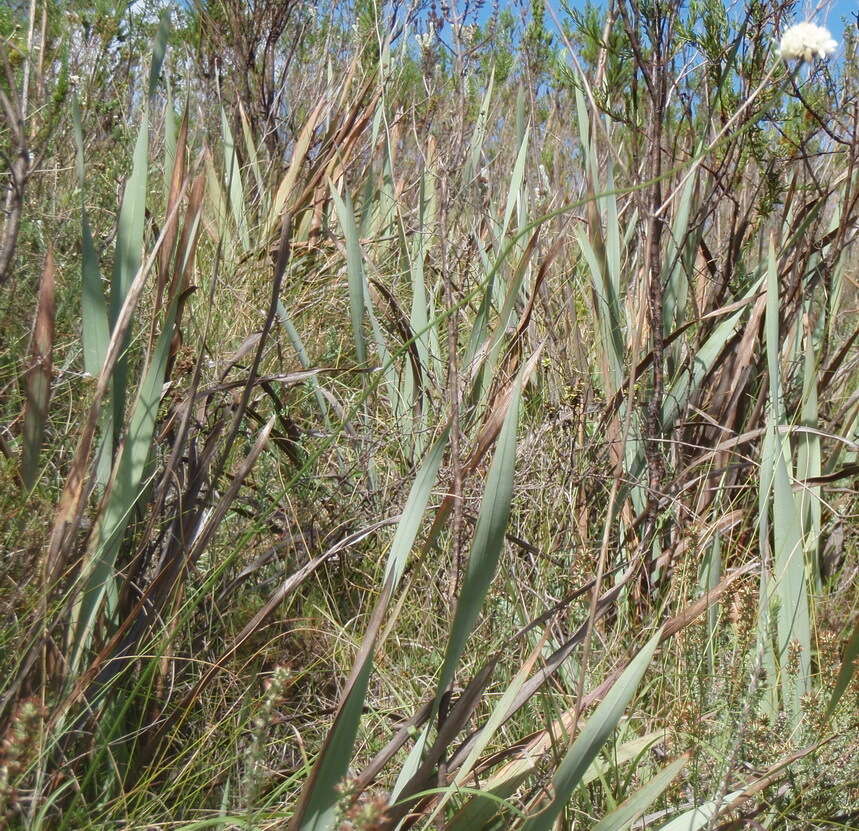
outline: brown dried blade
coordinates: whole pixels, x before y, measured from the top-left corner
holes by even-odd
[[[168,215],[171,217],[165,225],[165,239],[158,256],[157,267],[155,312],[160,310],[178,229],[178,213],[170,211],[177,206],[185,177],[187,135],[188,131],[188,113],[186,105],[176,143],[176,154],[172,172],[170,188],[168,196]]]

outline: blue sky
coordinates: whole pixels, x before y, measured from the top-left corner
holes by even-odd
[[[857,26],[853,13],[859,12],[859,2],[855,0],[822,0],[818,2],[805,1],[797,5],[798,12],[795,21],[807,20],[827,27],[839,43],[839,47],[843,46],[843,33],[845,18],[847,25]],[[558,0],[546,0],[547,12],[546,16],[549,27],[553,28],[552,17],[548,10],[550,6],[554,9],[559,18],[562,19],[561,4]],[[480,15],[484,21],[491,13],[493,3],[487,2]],[[514,8],[514,0],[499,0],[499,8],[505,7]],[[585,0],[569,0],[573,5],[584,6]]]
[[[833,33],[834,37],[838,40],[840,45],[843,35],[843,30],[842,19],[847,18],[848,25],[856,26],[857,22],[853,14],[859,12],[859,4],[854,0],[834,0],[828,14],[822,12],[815,21],[822,25],[826,25]]]

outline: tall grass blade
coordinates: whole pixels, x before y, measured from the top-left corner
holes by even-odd
[[[778,630],[778,652],[781,664],[783,694],[796,722],[801,716],[800,698],[808,691],[811,667],[811,640],[802,532],[797,508],[783,455],[777,451],[774,483],[773,518],[775,583],[779,599]],[[797,665],[793,666],[792,651],[799,651]]]
[[[383,591],[374,611],[351,675],[346,685],[333,726],[329,732],[315,767],[306,781],[301,802],[290,827],[297,831],[326,831],[333,827],[338,794],[337,789],[347,772],[364,705],[369,677],[372,670],[375,643],[388,605],[399,584],[425,512],[447,444],[447,430],[426,457],[412,486],[391,546]]]
[[[287,208],[305,161],[315,131],[323,112],[327,105],[327,101],[323,97],[307,118],[299,134],[294,146],[289,166],[274,196],[269,213],[264,236],[268,238],[280,224],[283,211]]]
[[[767,680],[767,684],[763,699],[763,705],[769,717],[774,717],[777,712],[778,684],[776,654],[771,629],[771,612],[773,585],[772,572],[772,547],[770,541],[770,512],[769,507],[773,485],[777,440],[774,429],[768,416],[767,423],[761,447],[761,461],[759,470],[758,493],[758,544],[763,563],[760,573],[759,602],[757,625],[758,648]]]
[[[569,710],[553,722],[551,727],[541,732],[522,749],[519,758],[513,760],[482,783],[482,790],[502,799],[509,797],[518,787],[538,770],[542,760],[551,752],[558,736],[569,730],[573,720],[573,711]],[[621,765],[636,760],[662,736],[662,732],[652,732],[625,742],[613,748],[610,763],[599,757],[594,760],[582,777],[581,784],[587,785],[607,775]],[[477,795],[468,801],[458,812],[448,827],[448,831],[467,831],[489,821],[498,810],[495,804]]]
[[[430,235],[434,226],[436,211],[436,196],[430,167],[432,144],[428,151],[427,164],[422,172],[420,187],[420,198],[417,231],[415,235],[411,260],[412,294],[411,330],[420,334],[416,342],[422,366],[434,380],[441,381],[443,371],[438,328],[436,324],[429,326],[430,322],[435,320],[434,294],[431,286],[427,286],[425,264],[430,248]]]
[[[482,784],[480,794],[475,794],[454,816],[444,827],[446,831],[474,831],[474,829],[486,829],[490,823],[504,805],[504,800],[508,800],[525,781],[533,774],[533,770],[528,770],[513,775],[496,785]]]
[[[789,438],[782,439],[777,431],[782,411],[779,354],[778,272],[774,243],[770,238],[767,272],[766,342],[767,360],[771,394],[768,420],[769,430],[774,449],[772,479],[773,492],[772,521],[774,549],[773,590],[778,599],[777,654],[780,666],[782,695],[795,725],[801,716],[800,699],[808,689],[811,664],[811,643],[802,529],[788,474]],[[794,667],[791,652],[798,652]]]
[[[593,294],[595,301],[594,306],[601,334],[602,350],[607,362],[606,389],[611,394],[617,393],[623,381],[625,348],[621,326],[621,313],[619,299],[615,294],[608,272],[604,251],[600,251],[601,245],[596,248],[578,226],[574,231],[580,248],[590,272]]]
[[[26,403],[24,415],[23,446],[21,469],[22,480],[26,490],[32,489],[38,476],[40,455],[47,421],[52,382],[52,362],[54,341],[56,268],[52,250],[49,246],[39,283],[36,314],[31,339],[29,363],[25,381]]]
[[[86,205],[84,146],[79,103],[76,96],[72,101],[72,128],[76,149],[76,167],[81,196],[81,229],[82,241],[81,264],[81,294],[82,336],[85,372],[93,379],[99,376],[106,357],[110,338],[110,328],[108,320],[108,307],[103,291],[98,258],[91,231]],[[106,409],[100,416],[100,437],[97,451],[96,480],[102,490],[108,484],[112,463],[114,425],[112,413]]]
[[[826,718],[830,719],[837,708],[842,698],[859,666],[859,619],[854,625],[853,631],[845,648],[840,669],[834,685],[826,711]]]
[[[708,338],[697,350],[691,360],[691,366],[684,368],[667,389],[661,412],[662,429],[669,432],[674,426],[677,419],[689,403],[691,398],[699,389],[703,381],[713,369],[718,359],[733,336],[746,311],[745,307],[740,309],[718,324]],[[746,299],[755,295],[762,281],[756,281],[746,293]]]
[[[609,155],[606,164],[606,184],[604,188],[600,187],[598,182],[594,181],[592,187],[596,193],[602,191],[595,204],[601,209],[605,226],[605,253],[606,279],[611,287],[609,297],[613,298],[615,307],[611,310],[616,319],[615,325],[623,332],[624,328],[628,329],[628,322],[625,323],[622,311],[621,254],[622,236],[618,211],[613,161]],[[592,165],[597,165],[596,157]]]
[[[238,245],[233,224],[230,220],[230,207],[211,154],[207,149],[204,163],[205,169],[206,185],[205,189],[207,208],[205,215],[208,220],[208,231],[213,240],[220,245],[227,260],[234,260],[238,249]]]
[[[479,732],[467,756],[455,776],[451,788],[444,794],[427,820],[428,825],[440,813],[448,802],[464,784],[471,774],[481,754],[503,723],[509,709],[531,671],[534,664],[540,655],[543,644],[541,641],[517,670],[515,675],[494,707],[490,716]],[[477,798],[481,803],[478,809],[493,806],[478,795]],[[448,829],[455,827],[449,824]]]
[[[166,10],[161,14],[152,46],[152,55],[147,88],[149,100],[153,98],[157,90],[163,64],[166,54],[167,42],[170,31],[170,13]]]
[[[712,800],[685,812],[659,827],[658,831],[700,831],[708,826],[712,817],[718,812],[721,806],[731,802],[742,794],[741,790],[727,794],[720,802]]]
[[[511,219],[522,189],[527,158],[530,130],[526,129],[522,138],[512,174],[501,229],[497,239],[499,249],[503,242]]]
[[[452,682],[457,664],[463,653],[467,639],[478,617],[495,572],[504,543],[511,503],[517,440],[517,431],[522,380],[518,379],[514,388],[510,405],[499,436],[487,479],[484,495],[481,504],[466,572],[457,603],[438,684],[436,698],[437,702]]]
[[[238,108],[246,151],[257,189],[257,206],[260,214],[266,214],[268,210],[268,194],[262,172],[256,145],[250,122],[240,100]]]
[[[133,154],[132,173],[125,187],[120,210],[112,276],[109,319],[111,328],[115,326],[132,281],[140,266],[142,259],[148,172],[149,118],[148,111],[144,111]],[[117,361],[113,376],[113,426],[114,442],[121,431],[124,420],[127,391],[127,378],[128,356],[123,353]],[[128,336],[123,345],[128,346]]]
[[[663,768],[659,773],[629,797],[611,813],[607,815],[594,827],[592,831],[625,831],[660,796],[676,777],[688,762],[687,758],[681,757]]]
[[[425,724],[398,773],[397,778],[391,791],[390,802],[395,802],[411,780],[417,773],[420,768],[423,755],[427,745],[431,724]]]
[[[408,366],[410,385],[406,389],[407,400],[413,412],[414,440],[415,454],[422,452],[425,440],[423,436],[428,423],[427,403],[433,377],[426,377],[432,373],[439,358],[437,352],[431,360],[433,336],[437,334],[430,322],[433,316],[424,276],[424,252],[421,240],[423,235],[419,231],[413,243],[413,251],[409,257],[409,246],[406,240],[402,240],[403,257],[407,259],[411,286],[411,305],[409,319],[409,325],[412,332],[417,333],[414,343],[417,367]],[[423,186],[420,193],[423,200]]]
[[[694,191],[696,184],[696,177],[693,173],[684,186],[666,245],[665,272],[663,279],[665,290],[663,301],[663,330],[665,335],[681,325],[687,299],[689,286],[687,274],[687,264],[694,256],[696,235],[692,234],[687,235]],[[699,147],[696,157],[702,151]]]
[[[411,426],[404,418],[406,400],[401,396],[397,370],[394,360],[389,352],[382,327],[375,312],[370,287],[365,277],[364,279],[363,294],[365,306],[383,375],[384,375],[394,419],[399,428],[401,440],[411,442]]]
[[[329,186],[338,219],[344,234],[346,247],[351,322],[356,353],[356,359],[359,364],[364,364],[367,358],[365,342],[362,328],[365,305],[365,281],[362,257],[357,225],[348,192],[344,190],[343,198],[329,179]]]
[[[717,530],[709,547],[709,551],[703,564],[702,585],[704,593],[711,591],[720,583],[723,565],[722,558],[722,536]],[[707,633],[706,644],[707,656],[711,673],[716,674],[716,648],[717,628],[719,613],[719,604],[715,604],[707,610]]]
[[[806,561],[808,565],[813,591],[820,593],[822,586],[819,553],[822,522],[821,486],[803,485],[798,495],[798,507]],[[815,430],[819,429],[817,353],[819,345],[810,324],[804,340],[802,403],[800,417],[801,426]],[[820,477],[822,471],[821,440],[819,434],[802,431],[797,438],[797,454],[796,477],[799,481]]]
[[[549,804],[533,815],[522,826],[522,831],[550,831],[587,770],[618,724],[647,669],[662,636],[661,630],[651,638],[620,676],[583,728],[559,766],[553,778],[553,795]]]
[[[277,305],[277,316],[279,322],[283,327],[303,369],[308,371],[313,367],[303,341],[282,302],[278,298]],[[318,380],[315,375],[309,378],[308,382],[313,390],[321,417],[326,429],[331,430],[331,425],[328,409],[328,403],[320,387]]]
[[[111,328],[115,326],[130,286],[142,262],[144,230],[148,181],[149,101],[144,108],[133,154],[131,175],[125,187],[119,217],[112,276],[109,319]],[[114,371],[113,396],[113,438],[115,442],[121,431],[124,420],[127,391],[127,377],[128,357],[124,353],[117,361]],[[148,85],[148,95],[150,100],[154,96],[166,50],[166,43],[169,30],[169,15],[165,13],[161,17],[153,44]]]
[[[250,248],[250,240],[247,224],[244,191],[239,162],[232,131],[223,108],[221,108],[221,120],[225,165],[224,179],[229,197],[230,206],[238,237],[245,251]]]
[[[172,93],[172,85],[168,83],[167,88],[166,103],[164,113],[164,166],[163,173],[164,177],[163,186],[165,197],[165,208],[169,202],[172,176],[175,166],[177,143],[177,134],[178,128]]]
[[[188,251],[188,245],[183,246],[183,252],[174,252],[178,233],[179,219],[177,207],[186,176],[186,154],[188,134],[188,116],[187,109],[183,116],[177,139],[178,145],[174,147],[173,157],[167,196],[167,214],[169,218],[166,223],[164,239],[159,252],[154,310],[157,315],[161,312],[165,286],[169,278],[170,266],[175,254],[177,259],[175,271],[179,275],[184,273],[186,264],[178,261],[180,254]],[[175,293],[176,286],[181,281],[176,279],[171,286],[170,296]],[[189,211],[188,221],[193,223],[196,219]],[[172,120],[168,113],[167,120]]]
[[[124,532],[140,496],[144,471],[149,457],[173,331],[176,309],[174,301],[143,377],[131,415],[128,430],[121,449],[105,507],[100,516],[84,568],[85,575],[76,624],[70,639],[71,655],[69,663],[73,674],[80,667],[93,637],[97,619],[107,599],[112,596],[114,587],[114,566]]]
[[[84,148],[79,101],[74,97],[71,108],[73,134],[76,147],[76,166],[81,196],[82,250],[82,292],[81,296],[82,334],[85,370],[91,377],[97,377],[104,362],[110,335],[108,323],[107,307],[99,273],[99,263],[93,240],[86,208],[85,184]]]
[[[495,70],[493,66],[477,117],[471,139],[464,175],[466,181],[472,179],[477,173],[480,165],[482,149],[487,134],[488,120],[495,79]]]

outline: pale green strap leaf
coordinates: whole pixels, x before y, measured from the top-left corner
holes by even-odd
[[[225,112],[222,107],[221,112],[222,130],[224,146],[225,176],[225,183],[228,191],[231,210],[239,238],[245,251],[251,247],[247,224],[243,185],[238,158],[235,147],[235,142]]]
[[[692,357],[690,369],[684,369],[670,386],[665,396],[662,408],[661,419],[662,427],[666,432],[672,429],[677,418],[689,402],[690,398],[698,389],[700,385],[710,372],[728,342],[733,336],[740,321],[745,313],[744,307],[720,323]]]
[[[530,769],[513,776],[497,785],[487,788],[482,788],[480,793],[476,794],[462,807],[445,827],[445,831],[474,831],[485,827],[504,805],[504,800],[508,800],[533,772]]]
[[[452,681],[456,666],[463,653],[466,641],[477,619],[497,567],[504,543],[512,496],[521,386],[521,377],[516,383],[490,468],[476,526],[471,552],[448,641],[438,687],[437,698],[441,697]]]
[[[536,771],[546,751],[538,747],[534,750],[526,748],[521,757],[509,763],[498,773],[492,776],[483,783],[483,789],[501,799],[505,799],[514,793],[518,787]],[[595,758],[582,777],[581,784],[586,785],[609,773],[613,769],[636,759],[663,736],[662,731],[655,731],[627,741],[613,748],[610,764],[601,758]],[[493,802],[475,794],[459,811],[448,827],[448,831],[470,831],[489,821],[497,812],[498,806]],[[550,728],[552,735],[563,729],[566,723],[563,717]]]
[[[498,239],[500,245],[508,229],[510,220],[522,185],[527,157],[530,129],[526,129],[519,148],[510,183],[502,226]]]
[[[475,124],[471,139],[468,160],[466,164],[465,175],[466,180],[473,178],[477,172],[480,160],[484,139],[485,141],[491,99],[494,86],[494,67],[493,67]]]
[[[244,108],[239,101],[239,113],[246,150],[256,184],[259,201],[259,212],[262,216],[268,213],[268,190],[265,186],[252,129]]]
[[[801,716],[800,699],[808,691],[811,667],[810,647],[811,643],[803,541],[798,511],[782,453],[777,452],[775,458],[776,469],[774,482],[773,521],[775,572],[774,577],[780,601],[778,612],[778,642],[779,656],[782,667],[782,684],[786,703],[790,702],[794,724]],[[794,649],[798,650],[798,662],[795,668],[791,667],[790,655]]]
[[[658,831],[699,831],[706,826],[720,807],[731,802],[742,794],[742,791],[736,791],[726,795],[719,803],[713,800],[691,809],[676,817],[658,829]]]
[[[375,641],[386,608],[403,573],[427,506],[447,442],[448,434],[446,430],[425,460],[413,484],[394,537],[388,564],[385,586],[366,633],[343,699],[316,766],[306,783],[301,805],[293,826],[299,831],[327,831],[333,827],[338,797],[337,788],[347,773],[363,709],[369,678],[372,670]]]
[[[145,110],[135,145],[131,175],[125,187],[119,217],[112,276],[110,304],[110,327],[115,324],[132,282],[141,264],[143,253],[143,244],[148,175],[149,114]],[[128,357],[124,353],[116,362],[113,377],[113,426],[115,435],[119,435],[124,419],[127,382]]]
[[[427,742],[431,726],[428,722],[421,730],[415,743],[411,749],[398,774],[389,798],[389,803],[394,804],[405,787],[417,772],[421,765],[423,753]]]
[[[98,377],[104,362],[110,337],[108,323],[107,306],[100,279],[98,255],[95,249],[85,205],[85,173],[80,109],[77,97],[72,100],[72,124],[77,153],[76,158],[77,173],[81,190],[82,230],[82,334],[85,370],[92,377]]]
[[[430,450],[418,472],[409,494],[394,536],[387,562],[385,582],[391,581],[392,590],[396,591],[405,569],[407,561],[422,521],[449,440],[449,433],[446,429]]]
[[[592,831],[623,831],[629,827],[632,822],[644,813],[657,798],[661,795],[687,763],[687,757],[681,757],[665,767],[645,785],[630,796],[613,811],[607,815],[594,827]]]
[[[845,649],[841,667],[835,683],[825,717],[829,719],[835,711],[855,672],[859,661],[859,620],[857,620],[849,641]]]
[[[672,329],[680,325],[689,287],[684,260],[687,254],[694,256],[697,235],[691,234],[687,237],[693,195],[696,183],[696,174],[694,169],[684,186],[674,219],[666,248],[665,266],[668,276],[662,278],[665,289],[663,304],[663,329],[666,334]],[[696,158],[704,151],[700,144],[695,153]],[[688,248],[685,252],[682,247],[684,241]]]
[[[344,234],[346,249],[351,321],[356,351],[356,358],[359,364],[363,364],[367,359],[366,348],[362,328],[362,321],[365,307],[364,290],[364,275],[362,257],[357,226],[349,195],[345,190],[342,198],[333,184],[329,179],[329,186],[338,219]]]
[[[166,103],[164,113],[164,151],[163,182],[165,205],[166,207],[171,188],[172,175],[177,154],[178,128],[176,115],[173,102],[172,87],[168,81],[167,88]]]
[[[587,722],[558,768],[553,779],[553,798],[545,808],[528,819],[522,826],[522,831],[549,831],[580,783],[586,771],[617,726],[648,667],[661,638],[661,631],[656,633],[626,668]]]
[[[151,100],[157,90],[157,86],[166,52],[167,42],[170,29],[170,22],[169,11],[164,11],[160,17],[159,24],[153,43],[152,50],[152,56],[148,84],[148,95]]]
[[[170,309],[164,328],[156,343],[152,359],[147,367],[133,408],[127,433],[117,464],[117,471],[93,537],[93,543],[84,571],[84,586],[76,616],[72,647],[71,665],[73,672],[79,668],[85,652],[90,643],[97,618],[107,595],[113,588],[115,563],[123,534],[142,489],[141,482],[151,449],[153,435],[173,333],[176,308],[175,300]]]
[[[313,367],[303,342],[288,313],[282,302],[277,299],[277,320],[284,329],[303,369],[309,370]],[[308,382],[313,390],[322,419],[327,429],[332,429],[328,411],[328,403],[320,387],[317,377],[313,375],[308,378]]]
[[[596,299],[595,308],[598,318],[602,340],[603,350],[607,357],[610,376],[607,380],[608,389],[613,395],[619,388],[624,378],[624,368],[625,346],[620,322],[622,318],[619,301],[613,290],[612,283],[607,274],[607,267],[605,261],[601,262],[590,241],[580,228],[576,226],[575,233],[581,251],[590,271],[593,290]]]
[[[613,162],[610,155],[607,161],[607,182],[605,188],[599,188],[605,191],[597,200],[597,204],[602,210],[605,222],[606,270],[606,280],[610,283],[611,289],[610,294],[617,306],[618,326],[621,319],[619,309],[622,308],[620,304],[621,290],[621,235],[616,195],[614,192],[616,187],[613,169]],[[597,188],[596,180],[593,184],[595,192]]]
[[[404,402],[400,395],[398,380],[397,369],[386,344],[384,333],[373,306],[372,298],[367,281],[364,278],[364,289],[365,309],[371,325],[371,329],[381,367],[395,420],[400,427],[400,434],[407,438],[408,431],[406,426],[402,422]]]
[[[789,439],[778,435],[775,427],[782,423],[783,409],[780,398],[778,276],[774,241],[770,238],[767,274],[767,298],[765,324],[767,361],[771,394],[769,418],[769,431],[776,444],[774,453],[772,522],[774,546],[774,589],[779,599],[777,630],[778,658],[781,668],[782,693],[794,726],[801,718],[800,699],[808,691],[811,665],[811,641],[803,537],[799,514],[791,486],[787,463],[790,458]],[[799,652],[796,667],[791,667],[790,653],[795,649]],[[761,478],[770,474],[765,470]]]
[[[820,593],[822,586],[819,553],[822,519],[821,487],[804,485],[797,495],[799,511],[805,550],[815,593]],[[804,340],[803,385],[801,418],[802,426],[815,429],[819,428],[818,411],[818,355],[822,346],[813,331],[807,331]],[[798,438],[796,477],[800,481],[817,477],[822,474],[821,441],[820,436],[809,432],[801,432]]]
[[[111,301],[111,322],[114,322],[124,301],[129,287],[141,264],[148,174],[148,144],[149,140],[148,113],[144,112],[133,153],[132,171],[125,187],[120,211],[113,274]]]

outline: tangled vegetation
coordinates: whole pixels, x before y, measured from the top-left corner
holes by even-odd
[[[197,0],[193,3],[30,0],[0,7],[0,83],[3,216],[0,220],[2,567],[0,571],[0,827],[19,829],[525,829],[848,829],[859,825],[859,745],[857,741],[859,389],[859,60],[856,24],[847,20],[841,42],[802,20],[793,0],[753,0],[743,7],[712,1],[614,0],[598,7],[544,3],[381,4],[372,0]]]

